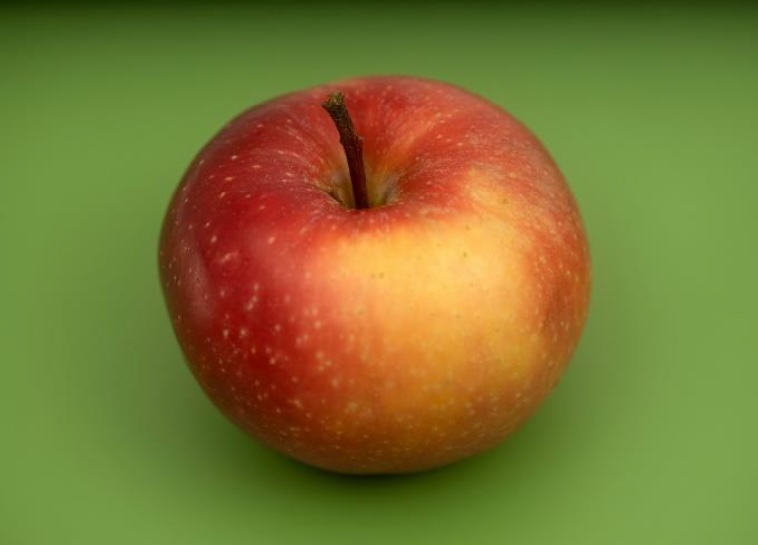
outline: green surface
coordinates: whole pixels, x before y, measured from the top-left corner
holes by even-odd
[[[0,363],[0,544],[437,544],[758,544],[758,317],[758,132],[758,12],[737,9],[517,10],[486,8],[343,8],[340,16],[332,9],[184,8],[5,10],[0,18]],[[454,81],[507,107],[540,135],[568,176],[583,210],[593,250],[595,284],[590,320],[578,353],[562,383],[539,413],[514,438],[490,453],[440,471],[404,478],[344,478],[312,470],[263,449],[233,428],[207,402],[185,368],[164,311],[156,271],[156,237],[166,202],[188,161],[217,128],[241,109],[277,94],[337,78],[370,73],[407,73]]]

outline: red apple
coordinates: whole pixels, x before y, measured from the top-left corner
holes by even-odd
[[[557,382],[577,344],[586,317],[590,287],[589,250],[577,206],[558,168],[535,136],[503,109],[469,92],[444,83],[403,77],[379,77],[345,81],[290,94],[254,107],[230,122],[206,145],[188,169],[168,208],[160,240],[160,275],[173,326],[190,368],[209,397],[227,417],[266,445],[308,464],[344,473],[403,473],[441,466],[494,447],[533,412]],[[355,208],[353,193],[360,190],[355,161],[348,164],[338,129],[321,104],[334,92],[341,91],[363,146],[367,208]],[[357,152],[347,127],[342,128],[348,154]]]

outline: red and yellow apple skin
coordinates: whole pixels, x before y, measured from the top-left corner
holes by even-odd
[[[159,257],[161,279],[172,323],[190,369],[211,400],[235,423],[268,446],[311,465],[339,472],[360,474],[413,472],[441,466],[493,447],[519,426],[538,406],[559,379],[578,342],[588,309],[590,270],[587,242],[577,206],[559,170],[538,140],[512,116],[482,98],[448,84],[403,77],[355,79],[291,94],[252,108],[225,126],[198,155],[173,196],[162,230]],[[371,209],[352,210],[348,168],[335,126],[321,105],[329,93],[342,90],[358,133],[362,135]]]

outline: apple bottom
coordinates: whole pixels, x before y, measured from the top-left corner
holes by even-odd
[[[493,447],[527,418],[554,386],[571,355],[584,319],[585,286],[576,275],[565,275],[536,257],[537,248],[512,243],[515,234],[485,222],[468,230],[454,221],[427,229],[410,228],[407,236],[368,235],[334,242],[323,252],[282,247],[261,270],[282,270],[260,282],[237,282],[246,293],[231,292],[227,297],[240,302],[229,316],[229,326],[208,337],[224,340],[199,346],[185,340],[196,377],[219,408],[243,429],[270,447],[311,465],[343,473],[405,473],[442,466]],[[311,247],[322,248],[326,239],[308,241]],[[246,268],[245,272],[259,278],[260,271]],[[188,338],[203,338],[197,331]]]
[[[394,425],[378,429],[381,424],[372,422],[370,410],[354,407],[355,412],[366,411],[362,414],[333,417],[331,426],[313,426],[293,424],[289,419],[273,420],[268,427],[256,424],[241,414],[231,419],[238,427],[272,449],[306,464],[325,470],[343,474],[369,475],[374,474],[404,474],[436,469],[465,459],[495,447],[519,427],[539,405],[552,387],[549,383],[541,391],[517,401],[516,405],[506,409],[494,399],[488,402],[468,403],[470,414],[456,415],[442,403],[438,405],[440,420],[432,418],[417,419],[410,413],[393,415]],[[226,412],[224,405],[218,405],[221,410]]]
[[[252,391],[237,398],[224,395],[225,385],[203,384],[212,400],[242,429],[274,449],[313,466],[341,473],[362,474],[415,472],[439,467],[492,448],[515,430],[540,404],[558,379],[564,365],[529,365],[529,361],[522,358],[523,366],[516,368],[499,358],[486,361],[473,356],[454,361],[448,359],[433,369],[428,366],[415,366],[383,360],[384,364],[350,368],[321,356],[311,372],[272,372],[270,380],[252,379]],[[329,367],[343,367],[339,374],[327,372]],[[539,359],[539,351],[533,351],[534,358]]]

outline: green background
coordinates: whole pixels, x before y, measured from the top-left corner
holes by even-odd
[[[758,342],[758,213],[758,10],[675,6],[658,8],[431,6],[211,7],[2,8],[0,31],[0,543],[5,544],[427,544],[758,544]],[[207,402],[183,364],[163,306],[156,271],[156,238],[167,200],[189,160],[214,131],[243,108],[281,93],[346,76],[377,73],[417,74],[458,83],[506,107],[536,131],[561,165],[582,207],[591,241],[595,278],[591,315],[580,349],[559,388],[527,426],[494,451],[442,470],[410,477],[346,478],[310,469],[265,450],[233,428]]]

